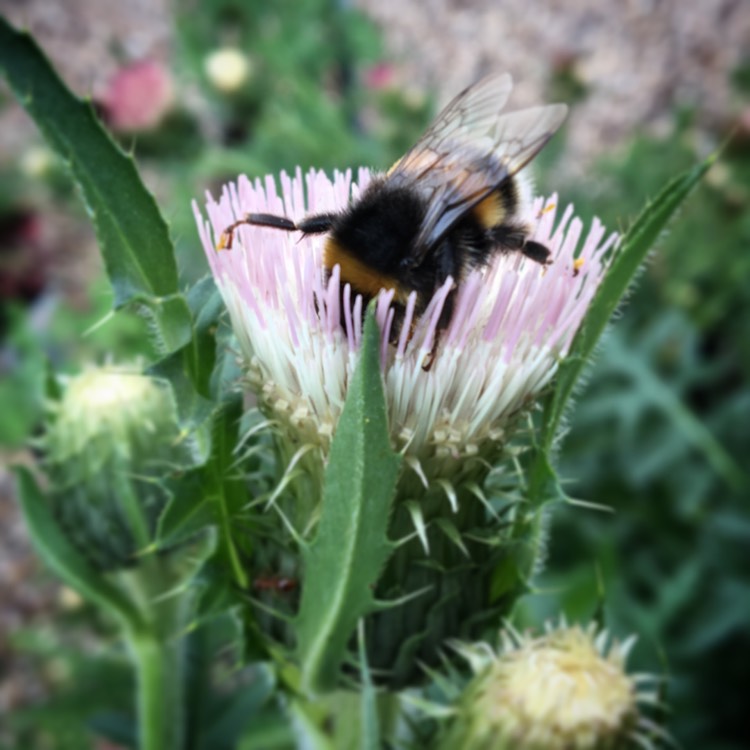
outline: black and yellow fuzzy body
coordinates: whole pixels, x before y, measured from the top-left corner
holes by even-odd
[[[549,252],[541,244],[528,241],[529,227],[517,217],[524,206],[524,187],[516,177],[509,177],[458,219],[452,227],[434,244],[417,265],[412,263],[419,233],[430,208],[430,197],[418,186],[393,185],[386,175],[375,177],[361,196],[343,212],[334,216],[324,246],[323,264],[329,274],[338,265],[342,284],[349,284],[354,295],[361,295],[365,304],[382,290],[394,290],[393,303],[396,309],[396,324],[393,328],[393,337],[398,337],[398,323],[410,294],[416,292],[415,314],[419,316],[425,309],[435,291],[443,285],[449,276],[454,280],[456,289],[471,270],[486,266],[498,252],[520,251],[539,262],[546,262]],[[451,292],[445,303],[438,328],[446,327],[452,315],[454,296]]]
[[[460,93],[440,114],[417,143],[385,174],[377,175],[357,199],[341,212],[309,216],[296,223],[285,217],[252,213],[224,230],[218,248],[231,248],[234,229],[244,223],[309,234],[327,233],[322,261],[327,275],[338,265],[343,288],[347,284],[367,302],[383,290],[393,290],[396,315],[391,336],[397,337],[409,294],[416,292],[416,315],[423,313],[431,297],[449,276],[455,281],[438,322],[438,335],[451,321],[456,289],[471,270],[487,265],[496,254],[515,251],[541,264],[549,261],[548,249],[529,239],[530,230],[523,220],[528,208],[528,183],[519,172],[544,146],[564,120],[568,108],[560,104],[502,113],[513,86],[509,75],[490,75]]]

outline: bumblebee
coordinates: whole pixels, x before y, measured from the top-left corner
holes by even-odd
[[[437,331],[445,330],[452,317],[457,287],[471,270],[487,265],[497,253],[518,252],[541,264],[549,263],[550,250],[529,238],[531,229],[522,218],[529,201],[529,183],[520,172],[546,144],[566,118],[567,107],[561,103],[502,114],[513,87],[509,74],[491,74],[463,91],[450,102],[415,145],[384,174],[375,175],[358,199],[340,212],[310,215],[298,222],[279,216],[252,212],[224,230],[217,249],[230,249],[237,226],[248,224],[313,235],[326,233],[322,262],[328,274],[339,264],[341,281],[367,302],[383,290],[393,290],[396,314],[390,335],[397,337],[409,293],[416,292],[415,315],[422,314],[435,291],[451,276],[455,283],[444,304]]]

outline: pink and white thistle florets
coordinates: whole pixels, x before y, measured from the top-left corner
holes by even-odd
[[[388,343],[393,322],[392,293],[382,292],[377,301],[377,318],[382,332],[381,357],[390,427],[395,446],[417,459],[428,474],[439,476],[442,463],[487,453],[486,445],[504,446],[511,426],[553,377],[560,361],[566,354],[605,272],[607,252],[616,241],[596,219],[583,239],[583,225],[569,205],[558,219],[555,197],[533,201],[528,218],[535,240],[550,248],[552,263],[546,267],[525,258],[519,253],[498,254],[486,269],[474,271],[461,281],[453,316],[441,339],[430,370],[422,368],[433,347],[435,331],[452,280],[437,290],[422,317],[414,321],[415,295],[410,296],[397,344]],[[354,183],[350,172],[334,174],[333,180],[315,169],[303,177],[299,169],[293,178],[281,173],[281,196],[272,176],[252,182],[244,176],[224,187],[218,202],[209,195],[206,206],[208,223],[194,205],[200,235],[215,278],[228,309],[244,362],[263,409],[294,432],[297,439],[327,448],[344,403],[362,339],[362,300],[345,285],[342,292],[338,266],[327,280],[322,265],[323,238],[251,226],[240,226],[231,251],[216,251],[216,242],[224,229],[248,212],[280,214],[298,220],[307,214],[341,210],[362,191],[371,178],[368,171],[360,170]]]

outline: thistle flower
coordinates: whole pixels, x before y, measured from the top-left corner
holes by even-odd
[[[461,459],[477,455],[490,445],[502,448],[515,421],[554,376],[560,357],[564,357],[602,276],[605,254],[614,241],[596,219],[582,244],[583,227],[569,206],[557,223],[554,199],[534,202],[535,239],[550,248],[554,262],[549,268],[526,260],[519,253],[498,254],[489,268],[471,273],[461,284],[452,322],[443,333],[432,367],[426,372],[422,366],[432,347],[436,326],[451,283],[438,290],[422,319],[414,320],[415,295],[411,295],[396,346],[388,343],[394,316],[390,293],[382,292],[377,301],[377,316],[382,332],[382,364],[393,443],[420,462],[427,477],[445,476]],[[278,195],[272,178],[252,183],[244,177],[225,187],[218,203],[209,197],[207,210],[211,223],[208,227],[195,207],[200,233],[213,272],[226,303],[250,378],[265,411],[281,422],[302,441],[319,445],[325,453],[343,405],[361,339],[362,300],[341,284],[337,268],[326,283],[321,268],[322,239],[243,225],[233,251],[217,253],[215,241],[223,229],[247,212],[281,213],[297,219],[306,213],[339,210],[366,186],[370,174],[362,169],[354,186],[349,173],[336,173],[332,182],[320,171],[281,177],[282,195]]]
[[[626,674],[625,661],[635,641],[634,636],[621,643],[611,640],[607,632],[592,624],[585,629],[579,626],[569,627],[548,627],[544,635],[537,637],[523,636],[511,631],[504,631],[500,652],[496,654],[488,644],[457,647],[470,664],[476,675],[460,697],[452,722],[438,747],[445,748],[469,748],[481,750],[621,750],[654,747],[654,739],[664,733],[641,713],[638,704],[656,701],[655,693],[642,687],[642,679]]]
[[[388,63],[380,62],[370,66],[363,71],[363,80],[366,87],[372,90],[384,90],[394,86],[397,76],[397,72],[394,66]]]
[[[112,128],[118,131],[137,132],[155,129],[162,122],[173,106],[175,99],[174,85],[169,71],[160,61],[145,59],[124,66],[117,70],[110,79],[100,98],[106,119]]]
[[[451,636],[476,640],[484,624],[505,613],[525,588],[538,554],[538,509],[518,510],[521,503],[483,491],[489,472],[513,454],[508,442],[565,356],[605,270],[607,251],[615,241],[596,220],[582,242],[583,225],[568,207],[557,221],[554,199],[534,201],[530,218],[534,239],[551,249],[553,264],[545,268],[514,253],[497,255],[489,267],[461,279],[453,315],[432,357],[437,324],[453,280],[438,289],[420,317],[415,316],[416,295],[409,296],[399,333],[390,335],[395,318],[391,292],[381,292],[376,301],[376,316],[381,329],[381,363],[392,444],[404,453],[406,469],[399,479],[389,537],[399,543],[375,590],[377,598],[408,602],[376,614],[367,625],[370,666],[389,673],[394,687],[425,677],[415,662],[435,663],[436,646]],[[329,178],[316,170],[303,177],[299,169],[293,179],[282,173],[280,196],[272,176],[252,183],[245,177],[225,187],[219,200],[207,199],[208,223],[194,205],[201,239],[236,335],[247,381],[275,432],[280,471],[272,501],[288,523],[304,535],[313,528],[318,517],[325,460],[357,361],[362,338],[363,300],[342,283],[336,266],[327,279],[322,267],[323,237],[300,237],[273,229],[240,226],[230,251],[215,250],[221,232],[248,212],[282,214],[296,220],[307,214],[340,210],[368,184],[369,172],[361,169],[355,185],[349,172]],[[264,538],[252,543],[259,556],[268,541]],[[287,560],[280,567],[287,572],[296,567]],[[432,356],[430,369],[422,366]]]

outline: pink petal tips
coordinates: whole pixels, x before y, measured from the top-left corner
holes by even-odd
[[[453,460],[476,453],[478,446],[488,440],[504,442],[509,426],[554,376],[559,360],[566,355],[606,269],[608,253],[616,241],[596,219],[584,237],[584,227],[569,205],[558,219],[555,197],[535,200],[529,219],[536,228],[532,238],[550,248],[553,263],[546,267],[523,258],[520,253],[498,254],[487,269],[473,272],[461,281],[452,320],[442,335],[430,370],[423,369],[451,280],[437,291],[421,318],[414,320],[414,295],[408,301],[400,335],[389,337],[394,315],[390,293],[382,292],[377,301],[377,317],[382,332],[381,361],[393,439],[421,460]],[[245,177],[225,186],[218,201],[207,196],[207,222],[194,204],[199,231],[211,268],[227,307],[249,375],[264,408],[296,430],[301,438],[327,445],[342,408],[362,337],[362,299],[341,283],[337,267],[326,282],[322,267],[323,236],[307,236],[260,227],[241,226],[236,233],[232,250],[215,250],[223,230],[248,212],[283,214],[297,221],[308,213],[340,210],[369,182],[369,172],[360,170],[354,183],[350,172],[334,174],[333,179],[314,169],[303,177],[299,169],[293,178],[280,174],[281,194],[271,176],[251,182]]]

